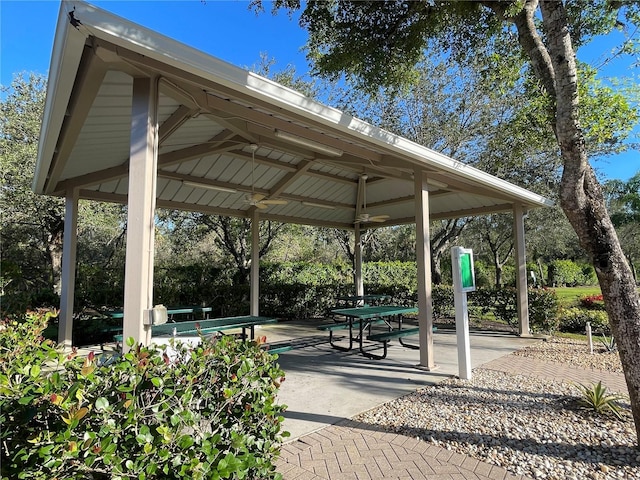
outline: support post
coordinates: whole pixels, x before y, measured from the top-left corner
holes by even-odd
[[[362,273],[362,240],[360,224],[359,223],[355,225],[354,234],[355,239],[354,242],[355,273],[354,277],[355,285],[355,296],[363,296],[364,294],[363,278]]]
[[[62,267],[62,286],[60,302],[60,309],[58,321],[58,343],[64,346],[65,349],[70,349],[72,345],[73,318],[75,286],[77,241],[77,233],[78,199],[79,195],[78,190],[74,188],[66,192],[65,205],[64,234],[63,244]]]
[[[259,316],[259,276],[260,234],[259,230],[260,226],[259,222],[260,222],[258,209],[254,207],[251,218],[251,255],[250,278],[250,315],[255,316]]]
[[[430,370],[435,369],[433,350],[433,320],[431,274],[430,240],[429,227],[429,200],[427,178],[420,169],[416,168],[414,172],[414,182],[416,221],[416,245],[417,267],[418,298],[419,316],[420,356],[420,367]]]
[[[151,340],[151,325],[145,325],[144,318],[152,308],[153,295],[154,241],[157,169],[157,150],[158,128],[157,112],[158,94],[158,78],[134,78],[133,83],[130,156],[129,165],[128,206],[123,333],[123,348],[127,351],[126,339],[132,336],[136,343],[149,344]]]
[[[520,336],[529,336],[530,332],[528,302],[528,293],[526,263],[524,221],[525,215],[522,205],[515,204],[513,209],[514,225],[515,249],[517,270],[516,279],[517,294],[518,330]]]

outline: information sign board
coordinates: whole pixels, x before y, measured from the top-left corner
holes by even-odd
[[[473,250],[460,247],[455,247],[452,250],[452,264],[454,279],[454,286],[457,291],[464,292],[476,291],[473,255]]]

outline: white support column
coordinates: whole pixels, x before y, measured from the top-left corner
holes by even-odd
[[[251,257],[250,280],[250,315],[257,316],[259,315],[259,273],[260,231],[259,232],[260,224],[259,213],[257,208],[254,208],[251,219]]]
[[[515,248],[517,271],[516,277],[517,297],[517,306],[519,325],[519,336],[529,336],[530,332],[528,302],[528,293],[526,263],[524,219],[525,217],[522,205],[516,204],[513,209],[514,225]]]
[[[134,78],[133,84],[130,156],[129,165],[128,210],[125,277],[123,333],[125,351],[127,350],[126,341],[127,337],[133,337],[136,343],[149,344],[151,340],[151,328],[143,322],[153,304],[154,235],[157,173],[157,151],[158,123],[157,119],[158,87],[157,78]]]
[[[64,237],[63,244],[62,267],[62,288],[60,302],[60,311],[58,321],[58,342],[66,349],[70,349],[72,345],[73,313],[74,307],[76,264],[77,241],[78,189],[67,190],[65,203]]]
[[[362,269],[362,245],[360,224],[356,224],[354,232],[354,240],[355,274],[354,278],[355,284],[355,295],[360,296],[364,295],[364,291]]]
[[[431,270],[429,220],[429,200],[427,179],[420,169],[416,168],[414,174],[414,187],[416,219],[416,245],[417,267],[420,349],[420,367],[430,370],[435,369],[433,350],[433,317],[431,283]]]

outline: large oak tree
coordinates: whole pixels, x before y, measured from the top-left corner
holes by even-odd
[[[536,0],[453,2],[411,1],[307,1],[301,16],[301,24],[310,34],[308,45],[309,57],[320,74],[336,77],[344,74],[366,88],[407,85],[414,79],[414,71],[428,42],[435,41],[454,58],[471,52],[475,55],[509,54],[507,46],[516,47],[529,62],[532,88],[539,88],[548,105],[547,123],[554,133],[563,164],[563,171],[559,195],[561,206],[592,262],[599,280],[614,336],[618,344],[630,397],[636,430],[640,435],[640,365],[635,359],[640,358],[640,300],[632,273],[607,210],[601,187],[589,162],[586,132],[591,126],[580,112],[580,86],[583,79],[579,76],[575,49],[598,35],[606,34],[625,23],[640,24],[640,5],[636,2],[596,0]],[[301,9],[299,0],[276,0],[274,8]],[[630,40],[619,51],[623,54],[634,46]],[[493,46],[487,39],[495,39]]]

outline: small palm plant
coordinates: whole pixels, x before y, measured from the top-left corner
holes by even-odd
[[[618,402],[625,399],[623,396],[613,393],[608,393],[606,387],[599,382],[588,387],[582,384],[577,385],[581,392],[581,397],[578,401],[582,408],[595,411],[596,413],[603,414],[609,413],[613,415],[618,419],[622,420],[622,408]]]

